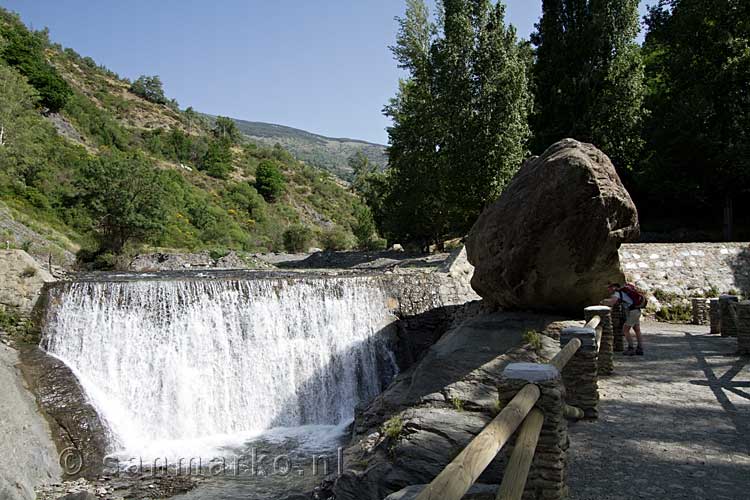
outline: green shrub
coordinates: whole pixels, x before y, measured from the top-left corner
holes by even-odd
[[[320,237],[320,242],[324,250],[331,251],[341,251],[349,249],[353,246],[353,239],[351,234],[338,227],[334,227],[323,232]]]
[[[529,344],[532,349],[536,352],[539,352],[542,348],[542,341],[540,333],[532,330],[528,330],[523,336],[524,343]]]
[[[28,266],[26,267],[25,267],[20,276],[24,278],[29,278],[34,277],[37,273],[37,269],[32,266]]]
[[[206,172],[209,176],[220,179],[226,179],[232,170],[232,156],[229,143],[222,140],[214,140],[209,143],[208,148],[199,165],[199,170]]]
[[[688,305],[680,302],[678,303],[674,303],[662,306],[656,313],[656,318],[662,321],[680,323],[688,323],[692,321],[692,308]]]
[[[394,440],[399,438],[403,430],[404,423],[401,416],[397,415],[392,417],[386,421],[383,425],[381,430],[384,435],[388,438]]]
[[[225,201],[232,204],[235,207],[257,218],[257,215],[262,212],[262,207],[266,204],[263,198],[254,187],[245,182],[232,185],[226,192],[224,196]]]
[[[275,161],[265,160],[259,163],[256,172],[256,178],[255,187],[258,193],[260,193],[266,201],[271,202],[275,201],[283,193],[286,181]]]
[[[662,303],[671,303],[680,300],[681,298],[679,295],[673,292],[668,292],[661,289],[654,289],[653,294],[656,300]]]
[[[283,234],[283,243],[285,251],[292,253],[300,253],[305,251],[309,248],[312,237],[312,231],[306,226],[301,224],[297,224],[286,229]]]
[[[376,229],[375,223],[370,210],[366,205],[359,204],[354,208],[355,222],[352,227],[352,231],[357,241],[357,245],[359,249],[371,249],[373,241],[377,238],[375,233]]]
[[[226,248],[214,248],[209,251],[209,256],[214,260],[218,260],[224,257],[230,253],[230,250]]]
[[[464,411],[464,407],[465,401],[459,398],[455,397],[451,397],[451,403],[454,408],[455,409],[460,412]]]

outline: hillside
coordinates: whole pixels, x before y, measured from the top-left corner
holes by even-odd
[[[116,260],[119,253],[130,254],[158,249],[187,251],[208,250],[219,255],[229,251],[262,252],[314,246],[342,249],[370,243],[373,238],[371,216],[360,200],[330,174],[299,161],[284,148],[244,138],[229,119],[212,120],[165,97],[157,76],[128,81],[90,59],[50,41],[46,31],[30,32],[16,15],[0,8],[0,140],[0,236],[5,246],[22,247],[39,256],[52,255],[54,260],[70,264],[72,254],[88,256],[107,266]]]
[[[277,143],[290,152],[298,159],[310,165],[321,168],[346,181],[352,181],[353,170],[348,164],[349,158],[360,150],[370,161],[381,169],[387,164],[386,146],[348,138],[332,138],[285,126],[260,122],[256,122],[234,119],[240,131],[252,141],[270,146]]]

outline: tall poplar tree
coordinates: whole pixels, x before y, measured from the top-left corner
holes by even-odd
[[[533,101],[528,89],[527,56],[523,47],[518,44],[515,30],[505,24],[503,3],[494,4],[488,0],[444,0],[439,6],[436,25],[431,22],[422,0],[408,0],[406,16],[399,20],[400,29],[396,45],[392,49],[400,67],[409,72],[409,77],[401,82],[399,93],[384,110],[394,121],[390,129],[389,168],[386,175],[387,192],[373,210],[381,231],[392,240],[415,242],[424,247],[433,243],[440,246],[445,238],[465,234],[484,207],[495,199],[518,167],[526,152],[525,145],[530,134],[527,119]]]
[[[635,40],[639,29],[638,0],[543,0],[543,14],[531,39],[536,47],[536,62],[533,70],[536,102],[536,108],[533,120],[534,148],[538,153],[558,140],[567,137],[593,143],[611,157],[619,169],[633,169],[643,145],[641,135],[644,93],[644,72],[639,48]]]

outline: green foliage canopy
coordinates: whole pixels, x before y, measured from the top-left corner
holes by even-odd
[[[156,104],[166,104],[170,102],[166,97],[163,88],[163,83],[158,75],[150,76],[142,75],[131,84],[130,91],[134,94]]]
[[[132,240],[145,240],[156,235],[163,230],[166,217],[167,195],[163,178],[159,170],[141,155],[113,152],[91,160],[80,170],[76,183],[82,194],[81,199],[93,217],[94,225],[93,229],[98,238],[100,249],[120,253],[125,245]]]
[[[528,56],[516,38],[515,29],[505,25],[505,8],[501,1],[495,5],[488,1],[446,0],[438,7],[437,24],[431,21],[423,0],[407,0],[406,16],[400,19],[396,44],[391,48],[399,66],[410,74],[400,83],[399,92],[383,110],[394,121],[389,131],[389,169],[383,179],[368,175],[365,190],[379,189],[366,197],[381,231],[392,241],[413,242],[424,248],[433,243],[441,244],[445,238],[465,234],[484,207],[495,199],[515,172],[526,153],[525,144],[530,134],[527,119],[533,101],[528,86]]]
[[[648,154],[641,180],[652,201],[662,201],[661,207],[673,205],[682,211],[688,204],[695,211],[718,206],[750,192],[750,3],[744,0],[663,0],[650,9],[647,19],[648,32],[644,46],[648,83],[647,104],[652,113],[647,122]]]
[[[49,43],[46,32],[32,32],[26,29],[18,17],[3,10],[0,14],[0,32],[3,42],[0,46],[0,56],[10,65],[14,67],[27,78],[30,84],[38,91],[40,98],[39,102],[51,112],[56,112],[63,108],[72,93],[70,86],[47,61],[45,55],[45,49]]]
[[[616,167],[625,170],[633,168],[638,160],[643,143],[641,131],[643,117],[644,73],[640,50],[635,41],[639,29],[638,0],[543,0],[542,5],[542,17],[531,40],[536,47],[536,62],[533,68],[533,84],[535,89],[536,109],[533,116],[534,148],[538,154],[558,140],[568,137],[592,143],[609,155]]]

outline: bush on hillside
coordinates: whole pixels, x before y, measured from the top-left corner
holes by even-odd
[[[56,112],[63,108],[72,94],[71,88],[52,65],[47,62],[44,52],[47,41],[46,32],[30,32],[15,15],[4,12],[0,24],[0,33],[5,43],[0,54],[7,63],[17,69],[40,94],[40,103],[50,111]]]
[[[283,192],[285,187],[286,181],[281,171],[275,162],[267,160],[263,160],[259,164],[256,170],[256,177],[255,188],[263,197],[267,202],[275,202]]]
[[[297,224],[291,226],[284,231],[283,238],[284,249],[290,253],[300,253],[305,251],[309,248],[312,237],[312,231],[306,226],[301,224]]]
[[[343,251],[352,248],[354,244],[353,238],[351,234],[338,227],[334,227],[324,231],[319,238],[323,249],[329,251]]]
[[[131,84],[130,91],[134,94],[153,103],[160,104],[166,104],[169,102],[164,93],[163,85],[158,75],[151,76],[141,75],[138,79]]]
[[[210,176],[219,179],[227,179],[229,174],[232,170],[232,156],[230,148],[230,144],[226,141],[220,140],[214,140],[209,143],[208,148],[199,166],[199,170],[203,171]]]

